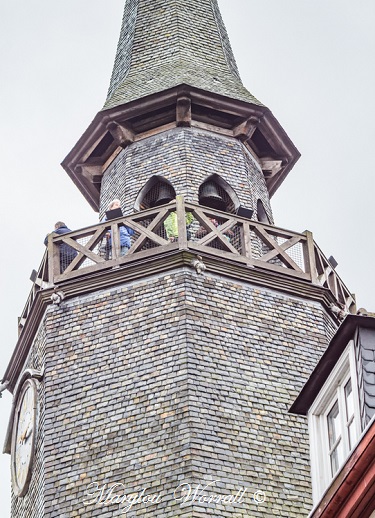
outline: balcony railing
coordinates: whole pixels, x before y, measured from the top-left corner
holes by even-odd
[[[41,288],[59,284],[65,281],[115,267],[126,265],[175,250],[189,250],[198,254],[209,255],[260,270],[297,278],[310,283],[328,288],[334,296],[339,307],[346,311],[353,309],[355,302],[353,296],[342,281],[314,241],[311,232],[297,233],[189,203],[185,203],[181,196],[177,200],[167,205],[150,209],[128,216],[109,221],[66,234],[50,236],[47,253],[38,272],[38,280],[32,291],[20,320],[21,324],[26,318],[36,293]],[[120,227],[124,225],[133,231],[130,248],[122,255]]]

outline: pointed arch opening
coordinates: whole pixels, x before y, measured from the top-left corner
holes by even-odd
[[[230,213],[236,213],[240,205],[239,199],[233,188],[223,179],[218,174],[213,174],[204,181],[199,188],[198,198],[199,200],[199,204],[217,210]]]
[[[137,211],[143,210],[168,203],[176,198],[176,193],[171,183],[163,177],[155,175],[151,177],[140,191],[136,199],[134,207]]]

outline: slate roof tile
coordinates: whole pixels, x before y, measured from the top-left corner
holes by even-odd
[[[262,105],[242,84],[224,24],[222,20],[216,0],[133,0],[127,0],[124,11],[123,22],[107,99],[103,109],[107,109],[183,84],[258,105]]]

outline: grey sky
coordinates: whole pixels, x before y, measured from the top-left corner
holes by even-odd
[[[326,256],[333,254],[339,263],[338,272],[352,292],[356,293],[358,306],[375,311],[374,293],[375,277],[371,269],[374,255],[373,232],[374,166],[371,155],[375,140],[375,77],[374,66],[375,44],[375,4],[372,0],[218,0],[244,84],[258,99],[270,108],[301,153],[301,158],[272,200],[276,225],[297,231],[310,230]],[[56,220],[63,220],[73,229],[96,223],[98,218],[59,165],[105,102],[121,22],[124,0],[65,0],[61,2],[15,0],[0,4],[0,125],[2,186],[0,198],[2,248],[1,263],[1,306],[2,350],[0,358],[0,376],[4,373],[17,339],[17,319],[26,301],[31,285],[29,278],[31,270],[39,265],[44,250],[43,239]],[[9,510],[3,502],[9,502],[9,456],[0,455],[0,488],[1,516],[9,516]],[[3,444],[12,398],[6,393],[0,402],[0,440]]]

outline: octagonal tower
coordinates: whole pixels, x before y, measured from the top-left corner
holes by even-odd
[[[119,516],[123,515],[167,518],[307,516],[311,506],[308,440],[305,419],[286,412],[346,312],[354,310],[354,299],[313,240],[310,232],[297,233],[274,227],[270,200],[300,155],[272,113],[245,89],[241,81],[216,0],[127,0],[109,92],[104,106],[63,162],[63,166],[91,206],[103,217],[112,198],[120,198],[124,216],[67,234],[51,236],[30,297],[20,319],[20,336],[4,378],[15,399],[5,447],[14,464],[12,518]],[[130,228],[131,245],[122,256],[121,229]],[[29,414],[22,408],[27,386],[32,387]],[[70,261],[62,262],[64,245],[75,251]],[[17,451],[29,451],[25,463],[17,459]],[[24,415],[32,415],[36,425],[30,427]],[[166,222],[177,227],[173,235]]]

